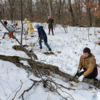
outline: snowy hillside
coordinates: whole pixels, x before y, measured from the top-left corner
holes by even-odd
[[[48,43],[54,53],[54,55],[46,55],[42,53],[48,50],[44,44],[42,42],[43,48],[42,50],[39,49],[38,38],[38,34],[36,28],[35,30],[34,37],[30,37],[29,35],[23,35],[23,44],[27,45],[29,46],[25,49],[31,50],[32,49],[37,56],[38,57],[38,61],[40,61],[44,63],[58,66],[59,69],[64,72],[73,76],[75,75],[79,62],[80,56],[82,55],[84,47],[88,47],[92,50],[91,51],[95,56],[97,64],[99,64],[100,62],[100,45],[96,44],[100,41],[100,28],[94,28],[70,27],[68,25],[67,29],[67,33],[65,33],[64,28],[57,24],[54,30],[54,36],[50,34],[49,36],[48,33],[48,28],[46,23],[42,24],[43,25],[48,37]],[[21,89],[16,96],[14,100],[21,100],[23,99],[19,97],[24,90],[31,86],[33,82],[29,80],[32,79],[37,80],[41,80],[31,74],[28,78],[28,75],[25,70],[17,67],[13,64],[12,63],[1,60],[0,61],[0,87],[0,100],[12,100],[12,99],[16,93],[20,88],[22,83],[22,87]],[[76,85],[70,90],[66,89],[67,90],[62,89],[68,93],[63,93],[60,89],[59,92],[65,97],[71,97],[67,99],[70,100],[100,100],[100,90],[95,88],[89,88],[89,84],[82,82],[76,83],[72,83]],[[11,47],[14,45],[18,45],[18,43],[13,39],[9,39],[8,35],[5,36],[5,39],[2,39],[3,35],[6,30],[0,23],[0,53],[1,55],[18,56],[26,58],[29,58],[24,52],[15,50]],[[24,96],[25,100],[62,100],[62,98],[56,93],[51,92],[43,88],[42,84],[37,85],[31,89],[27,94],[26,92]],[[62,84],[67,87],[70,87],[70,83],[67,83],[57,78],[53,78],[57,83]],[[21,36],[20,29],[19,29],[17,33],[13,33],[19,41]],[[97,78],[100,79],[100,68],[98,68],[99,72]],[[27,27],[26,23],[25,25],[24,23],[24,29],[26,32]],[[24,63],[23,64],[27,65],[27,62],[21,61]],[[17,28],[21,26],[19,22],[19,24]],[[36,23],[32,23],[34,27],[34,25]],[[73,97],[75,99],[70,99]],[[34,46],[31,44],[35,44]]]

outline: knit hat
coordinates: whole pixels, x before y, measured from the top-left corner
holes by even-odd
[[[35,27],[39,27],[39,24],[37,23],[36,22]]]
[[[7,25],[7,21],[4,21],[4,24]]]
[[[18,24],[18,22],[15,23]]]
[[[24,20],[26,23],[27,19],[27,18],[25,18]]]
[[[48,16],[48,20],[49,19],[52,17]]]

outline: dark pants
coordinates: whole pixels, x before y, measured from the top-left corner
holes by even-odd
[[[50,34],[50,30],[52,30],[52,35],[54,35],[53,29],[49,29],[49,36]]]
[[[92,73],[85,77],[86,78],[91,79],[95,79],[96,77],[96,75],[95,75]],[[82,75],[85,71],[83,71],[77,74],[78,77]]]
[[[44,43],[48,49],[51,49],[47,42],[45,40]],[[42,40],[39,40],[39,44],[41,48],[42,46]]]

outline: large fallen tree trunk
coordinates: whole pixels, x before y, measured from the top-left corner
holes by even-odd
[[[26,70],[28,70],[37,76],[38,71],[39,73],[43,73],[42,72],[49,74],[50,76],[50,72],[51,72],[65,78],[67,82],[68,81],[71,81],[78,82],[77,78],[69,75],[59,70],[60,69],[56,66],[51,65],[42,63],[40,62],[33,61],[32,59],[23,58],[16,56],[8,56],[0,55],[0,59],[14,63],[16,66],[24,68]],[[97,87],[98,88],[100,88],[100,84],[97,82],[96,82],[93,80],[88,79],[84,78],[83,81],[84,82],[91,84]],[[22,60],[27,61],[28,62],[30,66],[27,66],[20,62]]]
[[[36,55],[35,56],[34,52],[31,52],[24,48],[25,47],[28,45],[23,45],[23,49],[22,46],[18,45],[14,45],[13,48],[13,49],[23,51],[30,57],[32,58],[32,55],[34,59],[37,60],[38,59]]]

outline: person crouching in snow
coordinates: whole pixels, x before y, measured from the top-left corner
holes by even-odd
[[[46,45],[50,52],[51,50],[51,49],[47,42],[47,36],[42,26],[38,26],[40,25],[37,23],[35,25],[36,29],[37,27],[39,40],[40,49],[42,49],[42,40],[44,40],[44,44]]]
[[[93,79],[97,81],[96,77],[98,74],[98,72],[96,62],[95,56],[92,54],[90,49],[86,47],[85,49],[84,47],[83,54],[80,58],[80,60],[78,70],[76,76],[80,77],[78,79],[79,81],[83,81],[83,78]],[[79,71],[83,68],[84,71],[81,72]]]
[[[11,33],[9,33],[9,37],[14,39],[14,37],[10,34],[13,34],[15,31],[14,27],[11,25],[7,23],[9,22],[5,21],[4,20],[4,24]]]
[[[53,26],[54,20],[50,18],[52,17],[48,16],[48,22],[47,20],[49,32],[48,34],[50,35],[50,30],[52,30],[52,35],[54,35],[53,28]]]
[[[14,23],[13,22],[13,26],[16,30],[17,25],[18,27],[18,22]]]

